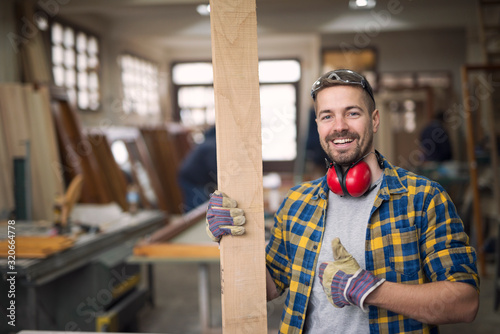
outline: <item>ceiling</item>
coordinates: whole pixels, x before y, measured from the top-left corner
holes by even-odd
[[[375,9],[354,11],[349,9],[348,0],[256,0],[257,10],[258,34],[263,35],[315,33],[320,34],[351,32],[374,34],[383,31],[399,31],[421,29],[463,29],[475,25],[476,19],[475,1],[467,0],[378,0]],[[208,38],[210,34],[210,18],[199,15],[195,8],[200,4],[209,3],[207,0],[72,0],[60,6],[58,14],[65,18],[77,21],[88,20],[100,22],[114,38],[123,38],[150,42],[166,46],[175,41]]]

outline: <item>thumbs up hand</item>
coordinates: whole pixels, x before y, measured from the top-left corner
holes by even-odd
[[[369,311],[364,306],[364,301],[368,295],[386,280],[375,277],[372,273],[361,268],[357,262],[341,243],[339,238],[335,238],[332,242],[332,248],[334,261],[322,263],[319,268],[319,276],[325,292],[329,301],[336,307],[341,308],[345,306],[354,305],[358,306],[365,312]]]

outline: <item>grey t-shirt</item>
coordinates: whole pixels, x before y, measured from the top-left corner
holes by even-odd
[[[333,261],[331,242],[335,237],[339,237],[341,242],[357,261],[361,268],[365,268],[365,251],[366,229],[372,207],[383,177],[382,175],[376,182],[376,187],[366,195],[358,198],[339,196],[330,191],[323,239],[315,274],[311,295],[307,311],[304,333],[313,334],[332,333],[332,329],[337,329],[343,334],[350,334],[369,333],[368,314],[363,312],[358,306],[347,306],[343,308],[336,308],[329,302],[325,294],[318,275],[320,263]]]

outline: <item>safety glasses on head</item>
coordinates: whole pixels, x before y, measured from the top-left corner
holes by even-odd
[[[372,89],[370,85],[366,79],[362,75],[351,70],[345,69],[340,69],[338,70],[330,71],[323,75],[317,80],[313,84],[311,90],[311,95],[314,101],[316,100],[316,95],[319,90],[325,87],[333,86],[332,81],[338,81],[342,84],[353,85],[360,85],[369,95],[371,99],[375,102]]]

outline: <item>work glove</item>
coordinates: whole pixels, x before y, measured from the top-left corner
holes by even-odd
[[[218,243],[223,235],[241,235],[245,233],[245,228],[242,226],[245,222],[244,211],[237,207],[237,202],[233,199],[232,199],[222,192],[216,190],[215,192],[211,194],[206,215],[206,229],[207,233],[212,240]]]
[[[367,296],[385,281],[385,279],[377,278],[370,272],[360,268],[359,264],[340,242],[339,238],[335,238],[332,242],[333,257],[335,261],[322,263],[319,268],[319,275],[321,283],[329,301],[336,307],[341,308],[347,305],[355,305],[360,307],[364,312],[368,312],[368,309],[364,307],[364,302]]]

